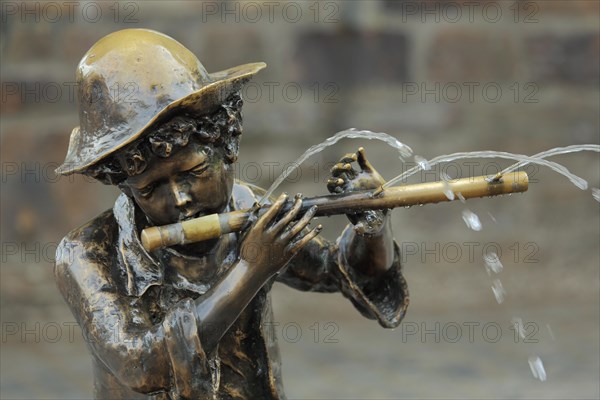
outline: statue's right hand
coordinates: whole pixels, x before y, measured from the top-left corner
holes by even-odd
[[[288,199],[287,194],[282,194],[268,210],[253,223],[242,242],[240,249],[240,258],[250,264],[256,273],[264,274],[267,279],[281,270],[289,261],[295,255],[312,239],[322,230],[321,224],[306,233],[302,233],[303,229],[307,227],[316,212],[316,207],[311,208],[298,220],[302,204],[302,197],[297,195],[292,208],[277,220],[277,217]]]

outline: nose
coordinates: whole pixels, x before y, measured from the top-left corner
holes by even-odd
[[[192,200],[190,195],[185,187],[186,185],[177,184],[175,181],[171,185],[171,191],[175,200],[176,207],[180,207],[184,206]]]

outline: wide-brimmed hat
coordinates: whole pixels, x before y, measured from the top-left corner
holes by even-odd
[[[173,38],[152,30],[142,29],[126,29],[109,34],[92,46],[79,63],[77,73],[80,126],[73,129],[64,163],[55,171],[59,174],[67,175],[85,170],[114,152],[139,138],[152,126],[178,113],[188,113],[192,115],[205,115],[215,110],[232,94],[240,90],[243,84],[267,64],[260,62],[247,64],[209,74],[194,54]]]

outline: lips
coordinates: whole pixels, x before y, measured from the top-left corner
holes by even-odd
[[[178,222],[185,221],[192,219],[197,218],[204,215],[201,211],[195,212],[191,212],[187,211],[189,212],[180,212],[178,219]]]

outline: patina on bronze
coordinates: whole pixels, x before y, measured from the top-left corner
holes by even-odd
[[[83,58],[77,70],[81,125],[73,130],[65,163],[57,171],[62,174],[82,173],[122,189],[113,207],[67,235],[57,250],[55,273],[58,285],[86,337],[93,361],[95,398],[106,399],[284,399],[269,293],[275,280],[304,291],[341,292],[361,314],[387,328],[397,327],[406,312],[409,298],[387,212],[372,210],[347,215],[351,222],[334,244],[317,236],[321,227],[307,228],[317,208],[304,209],[302,196],[295,196],[292,206],[284,210],[289,196],[281,194],[266,212],[249,222],[242,233],[235,232],[197,243],[146,251],[140,241],[140,233],[147,227],[175,223],[207,215],[251,209],[265,191],[234,180],[233,174],[242,127],[240,89],[265,63],[249,64],[209,75],[195,56],[172,38],[151,30],[134,29],[115,32],[97,42]],[[333,170],[327,187],[332,194],[376,189],[385,182],[367,160],[364,151],[344,156]]]

